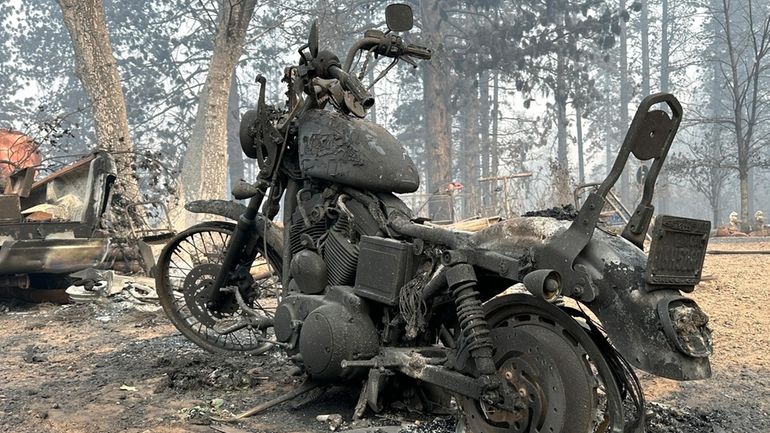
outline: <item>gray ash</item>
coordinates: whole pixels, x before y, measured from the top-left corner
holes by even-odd
[[[404,427],[398,433],[452,433],[456,431],[457,420],[452,417],[447,418],[435,418],[434,420]]]

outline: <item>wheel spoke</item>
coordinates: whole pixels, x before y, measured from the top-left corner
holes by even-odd
[[[244,315],[233,299],[226,296],[218,310],[213,312],[208,304],[211,294],[207,285],[215,279],[229,243],[234,225],[225,226],[221,223],[207,225],[199,225],[187,230],[174,239],[165,249],[158,262],[159,273],[158,284],[158,293],[161,298],[161,303],[174,324],[188,338],[205,349],[217,351],[238,351],[260,353],[269,347],[259,335],[264,332],[249,326],[224,334],[217,333],[213,325],[222,320],[236,319]],[[245,299],[255,298],[251,303],[267,317],[272,317],[273,312],[257,299],[254,294],[243,293]],[[275,290],[262,289],[263,281],[269,281],[269,277],[257,284],[249,283],[240,287],[252,287],[260,292],[258,296],[274,296]],[[261,250],[254,260],[255,267],[269,266]],[[271,299],[268,304],[273,305]]]

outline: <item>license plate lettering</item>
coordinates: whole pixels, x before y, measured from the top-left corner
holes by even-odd
[[[694,286],[699,281],[707,244],[710,223],[706,221],[661,215],[657,219],[650,248],[646,278],[647,282],[652,285]]]

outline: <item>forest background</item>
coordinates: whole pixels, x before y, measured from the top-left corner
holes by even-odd
[[[407,199],[415,208],[454,181],[464,186],[454,197],[456,217],[517,213],[572,202],[572,187],[604,178],[640,100],[653,92],[673,92],[684,105],[684,121],[656,189],[657,212],[705,218],[720,226],[732,210],[748,222],[756,210],[770,211],[770,3],[763,0],[524,0],[515,2],[502,0],[413,0],[416,26],[404,39],[434,49],[434,58],[416,68],[399,64],[375,89],[377,103],[369,118],[382,124],[402,141],[421,170],[421,192]],[[4,0],[0,14],[0,127],[25,132],[41,146],[43,172],[49,172],[98,147],[114,152],[125,191],[146,200],[162,200],[174,209],[181,201],[199,198],[226,198],[233,179],[255,180],[257,167],[241,153],[237,134],[240,114],[256,105],[258,73],[267,77],[270,104],[284,105],[283,68],[298,61],[297,48],[306,41],[310,21],[319,19],[322,45],[340,54],[368,28],[383,28],[384,0],[328,0],[171,0],[160,2],[96,0]],[[631,208],[639,196],[638,163],[628,166],[616,191]],[[531,177],[482,182],[478,179],[507,176],[532,172]]]

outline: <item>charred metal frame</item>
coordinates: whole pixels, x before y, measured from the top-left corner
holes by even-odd
[[[680,103],[672,94],[658,93],[646,97],[640,104],[610,172],[607,177],[596,190],[589,195],[570,227],[536,254],[538,269],[552,268],[561,274],[565,285],[564,293],[569,296],[577,292],[579,298],[589,302],[596,294],[595,288],[591,284],[590,277],[574,269],[574,261],[591,240],[608,194],[621,175],[631,154],[641,160],[653,159],[649,173],[645,181],[643,195],[635,211],[623,230],[622,236],[641,249],[653,214],[652,198],[658,175],[681,122],[682,110]],[[672,113],[671,118],[664,110],[650,110],[654,105],[666,103]]]
[[[111,198],[111,188],[116,178],[116,168],[111,156],[104,152],[97,152],[50,175],[32,185],[28,196],[21,199],[22,208],[27,203],[46,203],[48,187],[60,179],[82,173],[85,189],[82,196],[84,208],[81,217],[76,221],[54,222],[23,222],[0,224],[0,275],[19,274],[66,274],[98,265],[107,253],[108,240],[104,222]]]

